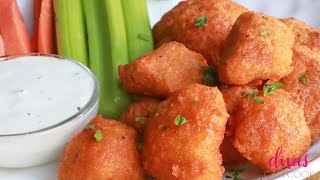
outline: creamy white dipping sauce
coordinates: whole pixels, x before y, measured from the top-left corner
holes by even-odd
[[[53,57],[35,56],[27,56],[13,59],[6,61],[0,62],[0,135],[9,134],[14,134],[30,132],[40,130],[57,124],[67,119],[75,114],[87,104],[93,94],[94,86],[94,82],[90,74],[83,68],[74,62],[67,60],[61,60]]]

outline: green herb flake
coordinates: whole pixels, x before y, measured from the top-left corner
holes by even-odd
[[[307,85],[307,81],[308,77],[305,73],[304,75],[300,76],[299,79],[301,83],[302,83],[306,86]]]
[[[276,93],[278,88],[281,88],[285,85],[281,82],[277,82],[273,84],[269,84],[267,85],[263,88],[264,96],[270,95],[271,94]]]
[[[210,66],[209,66],[205,68],[204,73],[203,81],[205,85],[213,87],[214,86],[218,85],[219,80],[218,79],[218,73],[217,69],[214,68]]]
[[[260,33],[261,37],[262,36],[270,35],[270,30],[261,30]]]
[[[80,111],[82,109],[79,107],[77,107],[77,110]]]
[[[247,95],[248,98],[256,97],[258,93],[254,92],[249,92]]]
[[[142,116],[136,116],[134,120],[136,121],[134,122],[137,122],[141,124],[142,125],[146,124],[145,123],[142,118]]]
[[[26,114],[30,116],[31,114],[32,113],[28,113]]]
[[[264,104],[264,99],[263,99],[259,97],[254,97],[254,101],[260,104]]]
[[[196,20],[194,25],[197,27],[200,27],[205,26],[208,20],[209,19],[205,16],[201,16],[197,19]]]
[[[253,98],[254,101],[260,104],[264,104],[264,99],[263,99],[259,97],[257,97],[258,93],[256,92],[250,92],[247,94],[246,95],[244,91],[242,91],[241,94],[242,96],[246,96],[250,99],[251,98]]]
[[[103,134],[101,130],[99,129],[97,129],[94,135],[94,137],[98,143],[99,142],[102,141],[103,137]]]
[[[256,85],[252,85],[251,88],[253,89],[257,89]]]
[[[266,15],[262,15],[262,18],[268,20],[268,17]]]
[[[167,127],[166,125],[162,127],[163,132],[164,131],[167,131],[168,129],[168,125]]]
[[[185,124],[187,121],[188,120],[184,117],[180,115],[176,116],[174,120],[174,124],[178,126]]]
[[[241,96],[245,96],[246,95],[245,91],[242,91],[241,94]]]
[[[84,128],[87,130],[91,130],[95,129],[96,124],[95,126],[95,124],[91,124],[89,125],[88,125]]]
[[[143,33],[139,33],[138,36],[138,38],[144,41],[148,42],[152,42],[152,39],[151,35],[150,35]]]
[[[192,101],[193,104],[197,104],[199,101],[197,97]]]

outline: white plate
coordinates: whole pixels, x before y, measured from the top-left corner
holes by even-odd
[[[320,1],[314,0],[270,0],[266,1],[262,0],[234,0],[240,3],[251,9],[279,17],[293,17],[302,20],[315,27],[320,28],[320,16],[319,18]],[[242,175],[242,178],[247,180],[251,179],[264,180],[269,180],[273,179],[284,180],[305,179],[306,177],[314,174],[320,170],[320,141],[319,141],[311,147],[308,152],[311,161],[307,167],[293,170],[284,170],[276,174],[269,176],[265,176],[258,173],[257,169],[249,167]],[[49,180],[57,179],[57,171],[58,161],[52,163],[34,167],[22,169],[8,169],[0,168],[0,179],[21,180],[19,179],[28,180],[38,179]],[[157,22],[163,14],[179,2],[181,0],[148,0],[148,5],[151,22],[153,24]],[[32,20],[33,19],[32,10],[32,0],[18,0],[19,6],[22,12],[24,18],[31,35],[33,23]],[[50,139],[48,142],[48,147],[50,144]]]

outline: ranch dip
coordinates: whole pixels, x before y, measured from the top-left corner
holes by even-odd
[[[94,82],[90,74],[83,68],[74,62],[69,60],[62,60],[54,57],[40,56],[26,56],[0,62],[0,135],[25,133],[40,130],[55,125],[67,119],[75,114],[83,108],[88,102],[93,94],[94,86]]]

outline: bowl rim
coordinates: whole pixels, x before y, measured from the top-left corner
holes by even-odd
[[[28,132],[9,134],[0,134],[0,138],[6,137],[19,136],[38,134],[55,129],[56,128],[64,125],[72,121],[72,120],[76,120],[78,116],[82,116],[82,115],[87,113],[88,111],[92,109],[99,100],[100,92],[100,85],[98,80],[96,76],[89,68],[77,61],[70,58],[59,55],[54,54],[36,53],[25,53],[27,54],[16,55],[0,56],[0,63],[4,61],[5,61],[21,57],[37,56],[48,57],[52,57],[56,58],[60,60],[64,60],[69,61],[79,66],[90,75],[93,80],[94,86],[94,88],[91,96],[89,100],[85,105],[83,108],[82,108],[76,113],[70,117],[58,123],[41,129]]]

